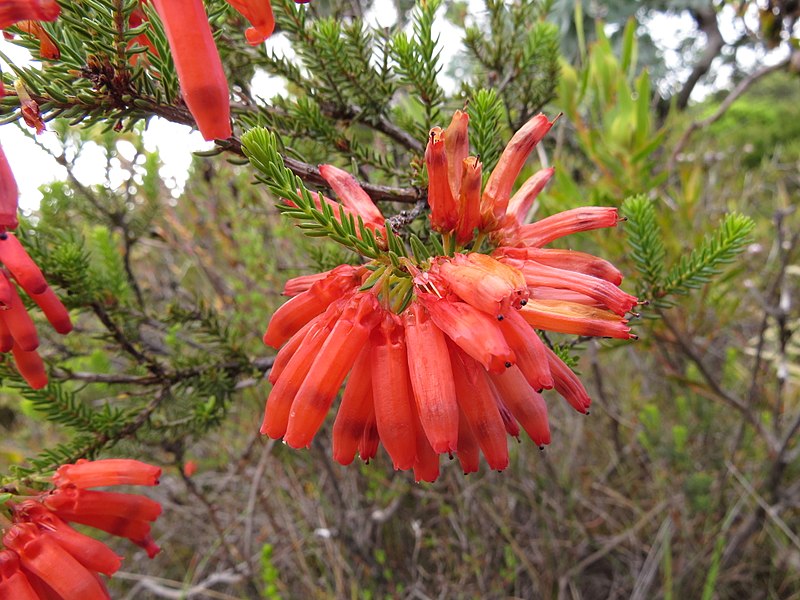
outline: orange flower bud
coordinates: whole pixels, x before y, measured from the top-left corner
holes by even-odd
[[[134,459],[106,459],[90,461],[80,458],[76,463],[63,465],[57,469],[52,479],[55,485],[60,486],[72,485],[79,489],[119,485],[138,485],[153,486],[158,484],[162,472],[161,468]]]
[[[561,212],[531,224],[523,225],[519,230],[519,234],[506,245],[514,245],[523,244],[529,246],[540,247],[556,239],[579,232],[614,226],[619,222],[618,212],[616,208],[608,207],[582,207]]]
[[[428,203],[431,209],[430,218],[431,225],[434,230],[444,233],[452,231],[458,223],[458,213],[456,203],[448,179],[448,165],[445,150],[445,143],[442,128],[436,127],[431,130],[425,154],[425,160],[428,172],[429,183],[428,190]]]
[[[462,185],[462,174],[464,167],[464,162],[469,154],[469,142],[468,133],[469,115],[465,112],[456,110],[450,124],[444,133],[445,151],[447,163],[448,180],[453,198],[459,198]]]
[[[363,220],[364,224],[372,229],[382,229],[385,225],[385,218],[368,194],[363,189],[358,182],[350,173],[328,164],[319,165],[319,170],[321,175],[331,187],[343,205],[350,210],[358,223],[358,216]],[[338,210],[333,211],[338,215]]]
[[[245,36],[249,44],[255,46],[261,44],[273,33],[275,23],[272,8],[269,0],[229,0],[227,1],[254,26],[245,30]]]
[[[480,225],[480,202],[482,178],[482,163],[475,157],[469,157],[463,160],[460,189],[458,196],[458,206],[459,218],[456,233],[456,239],[459,244],[464,245],[473,239],[475,228]]]
[[[505,148],[489,178],[484,189],[481,201],[481,207],[482,225],[484,229],[493,229],[503,222],[509,202],[512,188],[525,162],[534,148],[550,129],[555,121],[550,122],[545,115],[539,114],[534,117],[516,132]]]

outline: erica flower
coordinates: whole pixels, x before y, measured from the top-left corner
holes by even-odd
[[[231,137],[230,110],[227,81],[218,51],[214,42],[202,0],[153,0],[153,4],[162,20],[178,76],[182,96],[205,140],[224,139]]]
[[[439,476],[439,455],[456,455],[465,473],[477,471],[481,452],[492,469],[503,470],[509,465],[507,438],[525,432],[538,446],[548,444],[551,438],[543,390],[553,389],[577,411],[587,413],[591,400],[581,381],[536,331],[633,339],[626,317],[639,300],[621,290],[622,275],[611,263],[586,253],[542,247],[568,234],[616,225],[619,219],[615,208],[595,207],[569,210],[527,225],[526,217],[536,197],[553,175],[552,168],[538,171],[512,193],[523,164],[553,123],[540,114],[515,133],[483,187],[480,160],[469,155],[468,115],[458,110],[448,129],[432,129],[424,157],[428,172],[431,228],[442,235],[427,246],[412,235],[412,255],[385,225],[380,211],[350,175],[326,164],[319,169],[342,204],[317,196],[318,207],[329,203],[337,220],[343,215],[359,219],[375,233],[377,242],[368,262],[361,266],[342,265],[327,272],[295,278],[287,283],[285,293],[293,297],[274,314],[263,340],[279,350],[269,379],[274,386],[267,400],[261,432],[295,447],[310,445],[345,378],[346,382],[333,426],[333,457],[342,464],[350,464],[357,453],[368,462],[382,444],[397,470],[414,470],[416,480],[434,481]]]
[[[111,598],[100,575],[111,576],[120,568],[122,559],[105,544],[73,528],[69,522],[81,523],[130,539],[145,549],[151,558],[160,550],[150,536],[150,524],[162,512],[159,504],[140,495],[88,490],[87,488],[116,485],[156,485],[161,469],[134,460],[112,459],[93,461],[81,460],[74,464],[60,467],[53,478],[55,489],[34,495],[27,494],[28,498],[17,503],[13,497],[1,506],[0,527],[4,549],[0,549],[0,597],[18,600],[59,598],[79,600]]]
[[[0,266],[0,336],[0,353],[12,352],[18,371],[32,388],[37,389],[44,387],[48,380],[43,361],[36,351],[39,345],[39,338],[34,324],[17,290],[17,285],[37,304],[56,331],[65,334],[71,332],[72,324],[67,310],[49,286],[41,271],[14,235],[5,230],[18,226],[17,211],[18,190],[12,172],[0,147]]]
[[[228,0],[229,3],[253,25],[245,31],[245,36],[249,44],[255,46],[261,44],[272,34],[275,24],[273,13],[270,0]],[[295,0],[296,3],[305,3],[309,0]]]

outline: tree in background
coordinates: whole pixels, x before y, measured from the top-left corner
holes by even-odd
[[[690,107],[690,92],[722,51],[713,41],[726,7],[703,3],[688,8],[710,41],[671,102],[661,103],[639,49],[637,23],[610,6],[605,18],[619,42],[587,11],[567,11],[575,33],[574,51],[548,1],[484,4],[396,3],[397,23],[388,29],[370,26],[368,2],[274,2],[275,31],[289,42],[291,54],[259,42],[269,19],[220,0],[204,4],[221,64],[181,62],[174,38],[189,25],[158,16],[159,3],[97,0],[62,4],[58,20],[6,28],[39,62],[22,68],[5,59],[2,112],[7,123],[24,119],[59,132],[68,180],[45,187],[40,211],[23,220],[16,234],[71,313],[75,331],[58,339],[39,327],[49,383],[40,389],[29,388],[9,359],[2,364],[5,483],[7,497],[40,484],[56,466],[102,455],[135,456],[168,467],[156,496],[166,512],[152,530],[164,551],[152,563],[133,553],[110,585],[114,595],[135,597],[454,596],[506,597],[787,597],[797,593],[797,444],[796,297],[798,157],[781,127],[750,132],[759,153],[742,153],[740,125],[726,122],[726,110],[749,110],[755,119],[784,119],[794,106],[737,98],[764,76],[790,69],[791,57],[746,75],[724,99]],[[436,484],[417,484],[382,452],[365,464],[343,468],[336,464],[336,426],[332,417],[302,453],[261,437],[257,430],[275,358],[260,339],[288,279],[345,265],[358,270],[371,251],[385,257],[388,284],[402,304],[404,264],[460,249],[489,252],[493,242],[449,240],[433,198],[429,131],[465,107],[470,120],[469,152],[481,158],[485,190],[510,138],[540,111],[565,113],[538,147],[541,166],[523,161],[519,181],[553,164],[553,181],[519,218],[539,218],[588,204],[612,206],[628,219],[617,230],[572,236],[558,247],[622,261],[625,289],[650,302],[632,324],[641,341],[634,345],[582,335],[543,334],[537,342],[579,372],[593,400],[591,417],[570,413],[545,391],[553,442],[542,454],[530,444],[512,445],[504,474],[444,464]],[[195,159],[185,191],[176,199],[159,173],[160,157],[144,151],[140,132],[153,115],[195,127],[217,140]],[[353,175],[390,224],[381,235],[372,234],[364,214],[316,203],[305,190],[339,191],[321,162]],[[741,16],[760,8],[760,29],[736,44],[791,45],[796,11],[789,3],[743,4]],[[205,129],[207,102],[194,103],[187,81],[219,84],[223,77],[233,130]],[[86,187],[74,175],[75,159],[92,144],[104,149],[109,182]],[[449,67],[440,59],[444,21],[463,33],[463,50]],[[285,90],[254,91],[254,76],[264,73],[283,78]],[[636,15],[687,7],[644,3]],[[451,92],[442,86],[441,71],[447,67],[458,83]],[[797,80],[788,74],[783,85],[796,94]],[[275,204],[300,226],[284,222]]]

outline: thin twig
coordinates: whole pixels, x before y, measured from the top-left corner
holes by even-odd
[[[695,131],[709,126],[721,118],[734,102],[755,83],[760,79],[774,72],[784,69],[789,63],[789,57],[774,65],[766,66],[752,73],[738,84],[725,98],[714,113],[705,119],[693,121],[684,133],[673,150],[667,168],[668,172],[673,171],[679,155],[682,151]]]

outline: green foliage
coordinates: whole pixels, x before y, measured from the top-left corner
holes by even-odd
[[[485,0],[488,19],[481,19],[478,25],[467,28],[465,34],[465,44],[471,57],[478,63],[479,67],[475,81],[464,86],[467,96],[474,97],[476,87],[496,88],[502,101],[508,109],[508,121],[513,131],[519,128],[553,98],[559,76],[559,44],[558,27],[545,21],[552,2],[536,0],[508,3],[497,0]]]
[[[625,28],[622,57],[617,58],[610,42],[603,32],[603,23],[596,23],[597,41],[590,46],[582,68],[577,69],[569,65],[563,64],[557,102],[574,127],[578,145],[594,172],[592,176],[592,201],[607,202],[615,198],[653,189],[665,180],[665,174],[653,174],[657,150],[663,144],[666,128],[659,126],[651,108],[652,94],[649,76],[645,69],[637,78],[633,75],[636,69],[636,22],[630,19]],[[557,156],[557,164],[568,173],[568,165],[561,165]]]
[[[375,258],[381,254],[380,247],[373,232],[365,227],[360,217],[357,224],[353,216],[345,213],[344,207],[340,205],[337,219],[331,206],[323,201],[318,208],[311,193],[306,187],[301,179],[285,166],[282,158],[277,149],[277,140],[274,134],[263,128],[254,128],[242,135],[242,147],[252,164],[259,172],[259,179],[266,184],[275,196],[287,200],[291,203],[277,205],[283,214],[299,221],[298,226],[309,237],[327,237],[367,257]]]
[[[497,134],[500,127],[504,111],[504,104],[493,89],[482,89],[475,92],[468,107],[468,113],[470,117],[470,142],[476,155],[480,157],[483,167],[484,178],[488,176],[496,165],[504,146],[502,140]]]
[[[392,53],[397,62],[396,71],[403,82],[411,87],[414,95],[423,107],[425,115],[423,123],[424,130],[428,130],[442,120],[439,108],[444,99],[444,92],[435,79],[441,68],[439,62],[440,52],[436,49],[439,39],[433,37],[432,28],[436,12],[441,4],[441,0],[429,0],[418,4],[413,19],[413,36],[409,38],[405,33],[400,32],[395,35],[392,42]]]
[[[749,239],[755,223],[749,217],[736,213],[727,214],[718,227],[706,235],[699,245],[686,254],[685,250],[665,275],[664,263],[666,254],[662,232],[658,224],[653,202],[641,195],[626,199],[621,209],[631,224],[625,229],[631,251],[631,255],[637,270],[642,277],[639,293],[644,297],[652,300],[656,307],[664,308],[674,304],[675,300],[671,296],[687,294],[691,290],[708,283],[714,275],[718,274],[740,254]]]

